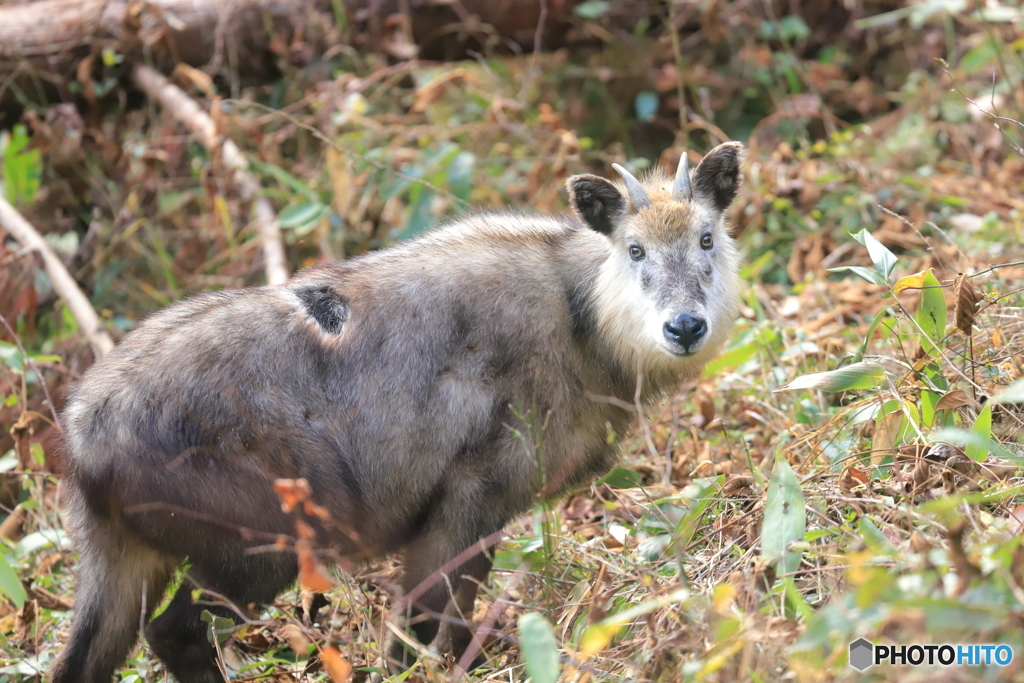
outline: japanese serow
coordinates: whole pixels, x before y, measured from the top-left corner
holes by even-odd
[[[249,615],[297,580],[297,553],[273,547],[275,537],[295,537],[295,517],[283,511],[273,483],[279,478],[307,479],[313,503],[330,514],[308,519],[318,545],[342,557],[367,558],[404,550],[404,589],[409,592],[466,550],[526,511],[537,498],[579,486],[611,467],[615,455],[607,430],[622,434],[636,421],[635,394],[647,404],[698,375],[727,339],[738,309],[738,254],[722,220],[740,185],[740,143],[727,143],[712,149],[692,172],[684,157],[674,178],[655,173],[643,183],[618,166],[623,184],[579,174],[566,181],[573,216],[548,217],[506,213],[474,213],[410,241],[341,263],[314,267],[279,285],[197,295],[152,316],[84,375],[65,411],[67,459],[61,495],[66,526],[80,554],[71,638],[50,672],[53,683],[109,683],[178,569],[187,562],[187,573],[167,608],[144,629],[150,647],[181,683],[223,681],[201,612],[236,618],[239,612],[204,595],[229,601]],[[459,654],[470,642],[471,630],[452,615],[471,616],[477,587],[491,569],[488,553],[478,553],[434,583],[409,609],[408,627],[419,641]],[[389,653],[394,668],[410,662],[398,638]],[[543,425],[542,433],[526,424],[528,415]]]

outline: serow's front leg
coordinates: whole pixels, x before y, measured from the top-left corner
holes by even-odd
[[[466,541],[469,534],[451,534],[433,525],[407,546],[404,556],[405,568],[403,587],[405,595],[413,597],[404,611],[406,633],[412,634],[419,643],[432,646],[440,653],[451,653],[458,661],[473,638],[472,619],[477,588],[485,579],[492,565],[491,550],[482,548],[479,540],[484,534],[476,535],[476,546],[479,551],[464,561],[454,570],[443,572],[442,568],[474,544]],[[417,652],[400,638],[394,637],[389,650],[388,669],[394,673],[404,671],[416,661]]]

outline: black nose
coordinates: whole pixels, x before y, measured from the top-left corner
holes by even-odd
[[[707,331],[707,326],[705,321],[687,314],[680,314],[674,320],[664,323],[664,334],[669,341],[681,346],[688,352],[693,347],[697,345]]]

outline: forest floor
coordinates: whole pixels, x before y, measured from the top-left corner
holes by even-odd
[[[663,27],[619,31],[601,23],[601,3],[587,2],[595,46],[513,56],[485,53],[461,62],[396,61],[376,52],[335,51],[301,66],[282,60],[275,82],[236,90],[189,67],[174,77],[242,150],[283,228],[288,270],[353,256],[411,237],[470,206],[565,212],[564,178],[579,171],[609,175],[612,161],[639,172],[656,163],[672,169],[685,145],[699,155],[729,137],[748,143],[741,193],[727,217],[744,253],[742,312],[730,344],[704,375],[646,412],[636,432],[619,436],[622,463],[600,482],[529,514],[501,542],[474,621],[493,621],[485,665],[461,677],[468,681],[723,681],[1024,681],[1024,177],[1024,25],[1017,7],[1000,5],[1011,19],[912,2],[838,28],[802,16],[723,10],[700,17],[703,38],[687,42],[685,57]],[[222,154],[211,153],[152,99],[140,106],[115,55],[104,54],[105,80],[78,85],[104,91],[84,102],[36,104],[0,139],[5,195],[43,232],[117,338],[148,314],[196,291],[263,284],[262,242],[229,179]],[[66,637],[74,596],[74,555],[61,528],[56,503],[59,439],[51,412],[95,357],[34,257],[6,238],[0,246],[0,312],[13,330],[0,341],[0,425],[12,435],[0,444],[0,504],[0,681],[38,681]],[[300,589],[285,592],[258,620],[235,629],[223,649],[224,664],[236,681],[338,681],[375,675],[399,566],[384,560],[337,572],[314,621],[304,617]],[[1014,654],[1008,665],[850,667],[849,644],[862,636],[875,645],[1006,644]],[[425,649],[417,666],[399,680],[453,680],[454,662]],[[139,647],[119,676],[125,682],[166,680],[157,658]]]

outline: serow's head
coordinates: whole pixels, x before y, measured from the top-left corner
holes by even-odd
[[[673,179],[657,171],[641,183],[622,167],[613,165],[623,180],[619,184],[593,175],[576,175],[567,180],[570,203],[576,215],[592,229],[605,236],[610,252],[595,279],[595,305],[599,328],[624,353],[635,352],[648,361],[666,361],[675,365],[702,366],[723,346],[737,314],[739,285],[738,259],[733,240],[725,228],[723,214],[735,197],[740,183],[741,143],[731,142],[714,147],[691,172],[685,152]]]

